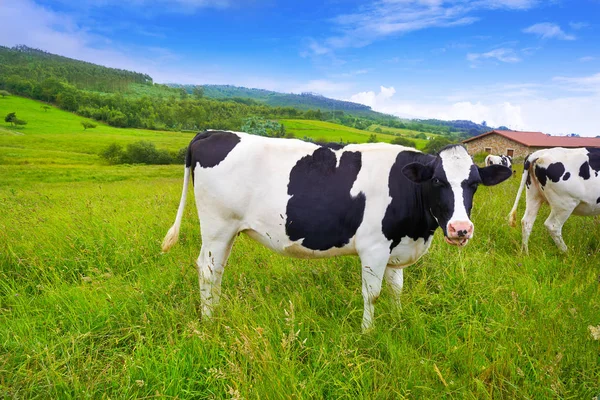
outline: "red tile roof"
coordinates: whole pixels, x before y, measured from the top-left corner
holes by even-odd
[[[491,134],[496,134],[500,135],[529,147],[600,147],[600,138],[580,137],[567,137],[553,136],[538,132],[509,131],[501,130],[494,130],[465,140],[462,143],[466,143],[484,137]]]

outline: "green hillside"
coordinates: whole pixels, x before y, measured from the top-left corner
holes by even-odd
[[[42,50],[30,48],[26,46],[18,46],[11,49],[0,45],[0,75],[3,79],[15,84],[27,85],[26,81],[42,82],[47,79],[56,78],[62,79],[78,88],[102,92],[114,92],[127,90],[130,84],[137,84],[152,85],[152,78],[145,74],[119,69],[106,67],[49,53]]]
[[[23,46],[8,48],[0,46],[0,90],[54,104],[62,109],[118,127],[125,127],[164,130],[200,130],[208,128],[239,130],[246,118],[257,117],[272,119],[302,119],[334,122],[348,127],[365,130],[374,124],[389,128],[405,129],[432,134],[442,134],[454,140],[477,133],[488,128],[466,121],[443,122],[439,121],[402,120],[394,116],[378,113],[361,104],[331,99],[312,93],[293,94],[223,85],[207,85],[203,87],[188,85],[176,85],[172,86],[152,84],[152,78],[145,74],[105,67],[52,54]]]
[[[279,121],[285,126],[287,132],[291,132],[298,138],[308,137],[321,142],[340,142],[363,143],[367,142],[372,132],[360,130],[329,122],[309,120],[288,120],[284,119]],[[396,136],[384,134],[375,134],[378,142],[390,142]]]

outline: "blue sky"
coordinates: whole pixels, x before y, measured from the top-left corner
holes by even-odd
[[[490,125],[557,134],[576,132],[586,136],[600,135],[600,0],[475,0],[382,0],[376,1],[330,0],[313,1],[251,0],[0,0],[0,44],[6,46],[23,44],[59,54],[104,65],[148,73],[159,83],[228,84],[290,92],[312,91],[330,97],[364,103],[376,110],[404,117],[485,120]]]

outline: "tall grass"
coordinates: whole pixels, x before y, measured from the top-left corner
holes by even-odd
[[[572,217],[562,231],[570,254],[560,254],[541,223],[549,212],[543,208],[530,240],[530,256],[520,253],[520,231],[507,226],[506,217],[514,199],[518,178],[477,192],[472,218],[475,224],[475,237],[466,248],[449,247],[437,232],[430,253],[405,271],[405,286],[400,310],[392,304],[390,295],[382,295],[376,307],[376,329],[360,334],[362,308],[359,259],[348,257],[310,261],[285,258],[272,253],[242,235],[236,241],[223,280],[223,299],[212,322],[200,319],[198,279],[194,264],[201,242],[193,201],[188,203],[178,245],[168,254],[160,254],[160,243],[174,217],[181,192],[182,166],[105,166],[89,154],[53,146],[54,133],[27,131],[37,123],[31,117],[21,142],[0,134],[0,397],[9,398],[410,398],[592,398],[600,393],[600,343],[592,339],[587,327],[600,325],[600,230],[597,219]],[[84,133],[93,147],[106,134],[99,129]],[[164,138],[174,150],[182,145],[175,137]],[[48,140],[41,150],[28,136]]]

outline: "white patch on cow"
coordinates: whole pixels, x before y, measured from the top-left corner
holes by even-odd
[[[443,168],[454,195],[454,212],[447,224],[446,231],[448,231],[448,225],[453,222],[458,221],[471,221],[465,208],[463,194],[462,182],[468,179],[473,162],[465,149],[460,146],[455,146],[440,153]]]
[[[415,240],[409,237],[403,237],[399,244],[392,251],[388,265],[397,268],[403,268],[411,265],[427,252],[432,242],[433,236],[432,234],[426,241],[424,238],[419,238]]]

